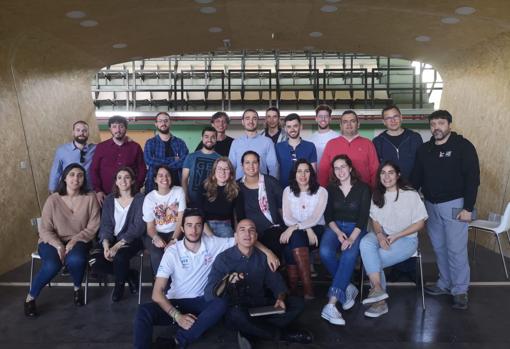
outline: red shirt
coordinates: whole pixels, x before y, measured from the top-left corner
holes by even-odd
[[[340,136],[331,140],[327,143],[319,165],[318,174],[318,178],[320,185],[326,187],[328,183],[331,172],[331,162],[336,155],[343,154],[347,155],[351,160],[355,169],[360,176],[362,181],[368,184],[371,188],[375,188],[376,180],[376,175],[379,165],[377,154],[373,144],[369,139],[359,136],[355,137],[350,143],[344,136]]]
[[[120,146],[115,143],[112,138],[98,144],[95,151],[90,168],[90,176],[92,183],[92,187],[95,192],[102,192],[109,194],[112,190],[115,172],[121,167],[128,166],[135,172],[137,187],[142,188],[147,169],[143,159],[143,152],[139,144],[133,141],[126,141]]]

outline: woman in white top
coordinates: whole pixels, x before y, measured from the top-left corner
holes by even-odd
[[[129,167],[122,167],[116,171],[112,193],[107,196],[103,204],[99,236],[103,250],[95,255],[95,261],[93,268],[96,272],[115,275],[115,285],[112,295],[112,301],[116,302],[122,299],[124,291],[125,282],[128,281],[131,293],[136,293],[138,288],[137,272],[129,268],[130,259],[136,255],[143,247],[142,238],[145,231],[145,223],[142,219],[142,208],[144,200],[143,194],[139,193],[136,184],[136,178],[133,170]]]
[[[400,167],[391,161],[387,161],[381,165],[378,174],[377,186],[373,194],[370,211],[374,232],[370,232],[362,239],[360,247],[363,264],[371,283],[371,289],[367,298],[363,300],[363,304],[371,304],[370,308],[363,314],[368,317],[378,317],[388,312],[388,307],[385,301],[388,297],[383,269],[408,259],[416,252],[418,245],[417,233],[424,227],[425,221],[428,217],[425,207],[419,195],[401,176]]]
[[[324,229],[324,220],[323,215],[326,207],[328,195],[327,191],[317,183],[316,174],[311,164],[306,159],[300,159],[295,162],[290,177],[289,186],[284,189],[282,201],[283,219],[288,228],[280,237],[280,243],[285,244],[284,255],[286,260],[290,291],[295,292],[299,275],[302,281],[305,298],[310,299],[314,297],[310,274],[309,245],[317,246]]]
[[[154,180],[157,188],[146,195],[143,205],[143,219],[147,224],[147,238],[145,242],[145,246],[149,251],[154,275],[156,275],[165,247],[176,242],[182,234],[182,216],[186,206],[185,194],[182,188],[174,185],[174,181],[171,174],[171,170],[166,166],[163,165],[156,168]]]

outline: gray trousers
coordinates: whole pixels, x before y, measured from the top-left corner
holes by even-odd
[[[426,208],[429,216],[427,223],[428,234],[434,250],[439,271],[439,278],[436,285],[443,289],[450,290],[452,295],[467,293],[470,280],[470,271],[467,248],[468,236],[468,223],[457,220],[452,217],[452,209],[463,207],[463,198],[436,204],[425,201]]]

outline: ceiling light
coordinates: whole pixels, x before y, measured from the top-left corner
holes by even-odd
[[[340,0],[325,0],[325,2],[330,3],[336,3],[342,1]]]
[[[117,44],[113,44],[112,47],[116,49],[120,49],[125,48],[128,46],[126,43],[115,43]]]
[[[461,21],[458,18],[454,17],[443,17],[441,20],[442,23],[447,24],[455,24]]]
[[[432,39],[431,38],[430,36],[422,35],[421,36],[417,36],[415,39],[416,41],[421,42],[428,42]]]
[[[477,11],[476,10],[475,8],[471,7],[463,6],[465,7],[460,7],[455,10],[455,14],[456,13],[460,15],[468,15],[472,14]]]
[[[204,14],[212,14],[217,12],[217,9],[214,7],[202,7],[201,9],[200,7],[200,12]]]
[[[207,30],[211,33],[219,33],[223,31],[223,29],[219,27],[211,27]]]
[[[320,11],[327,13],[331,13],[336,11],[339,9],[335,6],[331,5],[326,5],[322,7],[321,7]]]
[[[74,19],[77,19],[82,18],[86,16],[86,13],[82,11],[80,11],[74,10],[76,11],[71,11],[66,13],[66,17]]]
[[[324,35],[323,34],[323,33],[316,31],[309,33],[309,36],[314,38],[318,38]]]
[[[206,4],[211,3],[215,0],[193,0],[197,3],[202,4]]]
[[[83,27],[94,27],[98,25],[98,22],[94,20],[87,20],[80,22],[80,25]]]
[[[312,51],[316,48],[313,46],[306,46],[302,48],[306,51]]]

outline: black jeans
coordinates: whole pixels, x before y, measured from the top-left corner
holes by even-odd
[[[95,255],[96,261],[93,266],[93,270],[96,272],[106,274],[113,274],[115,277],[115,282],[123,284],[127,281],[130,267],[130,260],[139,253],[143,246],[141,239],[136,239],[118,250],[112,262],[105,259],[103,249]],[[110,242],[111,247],[117,242]]]

